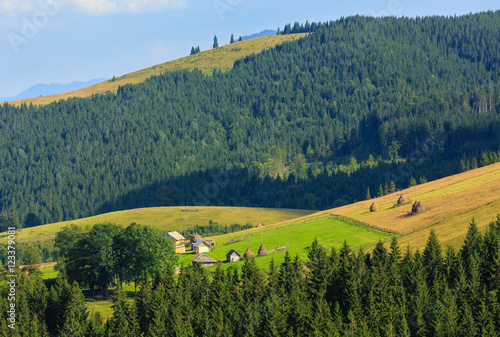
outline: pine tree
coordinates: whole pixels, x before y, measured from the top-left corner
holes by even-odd
[[[230,39],[230,44],[231,44],[235,43],[234,36],[232,33]]]
[[[219,47],[217,36],[214,36],[213,45],[213,47],[214,49]]]
[[[116,291],[113,297],[113,306],[112,304],[113,312],[113,316],[108,320],[110,331],[113,336],[130,336],[130,330],[128,325],[127,312],[126,302],[125,297],[125,293],[121,285],[121,282],[118,282],[118,286]]]
[[[368,186],[367,191],[367,193],[365,199],[366,200],[370,200],[371,199],[370,190]]]
[[[442,256],[442,249],[434,229],[432,229],[429,236],[426,246],[423,253],[423,265],[426,271],[427,275],[427,283],[431,288],[434,284],[434,283],[441,279],[443,275],[443,271],[444,263]]]
[[[389,187],[390,193],[392,193],[396,192],[396,186],[393,180],[391,180],[390,185],[390,189]]]
[[[238,40],[239,42],[243,41],[242,37],[240,36]]]
[[[137,294],[135,301],[137,309],[137,317],[141,332],[145,334],[148,330],[149,324],[152,322],[153,316],[151,305],[152,299],[152,285],[151,278],[147,272],[140,284],[140,288]]]
[[[376,196],[380,197],[384,195],[384,191],[381,183],[378,190],[378,195]]]
[[[99,337],[104,336],[105,330],[105,326],[104,321],[100,312],[95,312],[97,313],[91,313],[90,316],[87,327],[87,331],[86,332],[85,337]]]
[[[386,181],[384,185],[384,191],[383,189],[384,195],[390,194],[389,193],[389,187]]]
[[[89,315],[88,309],[87,309],[84,301],[84,297],[77,283],[75,281],[71,288],[71,292],[69,301],[68,301],[64,315],[65,319],[65,322],[60,333],[60,337],[67,337],[72,336],[79,337],[83,337],[87,331],[87,327],[88,323],[87,319]]]
[[[16,208],[14,204],[12,204],[9,214],[8,221],[8,225],[9,227],[13,227],[17,229],[21,229],[22,228]]]

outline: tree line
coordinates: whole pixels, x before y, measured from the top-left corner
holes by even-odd
[[[127,300],[119,281],[113,297],[113,315],[106,323],[100,314],[90,314],[85,305],[81,289],[77,282],[69,283],[63,271],[48,289],[38,273],[18,274],[17,313],[18,325],[12,336],[110,336],[399,336],[495,336],[500,330],[500,301],[498,293],[500,282],[500,215],[482,235],[473,219],[460,249],[442,248],[436,233],[431,229],[424,251],[400,248],[395,237],[387,248],[380,241],[371,252],[353,251],[346,242],[340,249],[322,247],[316,239],[311,245],[306,262],[286,254],[283,263],[276,265],[273,260],[265,271],[257,267],[254,259],[246,260],[240,271],[230,268],[224,271],[220,266],[211,271],[198,267],[184,267],[176,277],[172,268],[154,273],[145,272],[134,300]],[[6,287],[3,285],[1,301],[1,330],[4,335],[9,331],[6,325]]]

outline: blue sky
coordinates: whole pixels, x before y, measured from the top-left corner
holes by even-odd
[[[232,32],[237,37],[283,26],[286,22],[325,21],[356,14],[377,16],[388,15],[404,16],[447,15],[457,15],[475,12],[500,9],[499,0],[453,1],[405,0],[355,0],[350,2],[309,0],[305,1],[289,0],[54,0],[0,0],[0,97],[12,96],[38,83],[64,83],[116,76],[188,55],[192,46],[200,45],[202,51],[210,48],[215,34],[221,44],[228,43]]]

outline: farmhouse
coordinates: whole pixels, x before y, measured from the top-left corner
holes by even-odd
[[[182,243],[186,240],[181,234],[176,231],[172,231],[167,233],[167,238],[171,239],[174,243],[176,246],[181,244]]]
[[[240,260],[242,255],[235,250],[230,250],[226,255],[226,261],[229,262],[235,262]]]
[[[166,237],[173,241],[175,248],[175,252],[178,253],[183,253],[185,252],[185,248],[184,241],[186,240],[181,234],[176,231],[172,231],[167,233]]]
[[[194,244],[193,245],[193,250],[194,250],[196,254],[207,253],[211,251],[211,247],[212,247],[208,241],[207,243],[207,240],[200,239]]]
[[[203,267],[211,267],[217,265],[218,262],[214,259],[207,255],[203,254],[200,254],[193,258],[192,261],[193,266],[197,265],[201,265]]]

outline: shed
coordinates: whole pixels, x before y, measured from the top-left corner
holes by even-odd
[[[191,260],[194,267],[197,264],[202,266],[203,267],[211,267],[217,265],[218,262],[216,260],[205,254],[200,254]]]
[[[167,233],[166,237],[173,241],[175,246],[178,246],[186,240],[181,234],[176,231],[172,231]]]
[[[193,243],[193,250],[194,250],[196,254],[207,253],[211,251],[211,246],[206,240],[200,239],[202,240],[198,240],[194,245]]]
[[[216,242],[212,240],[206,239],[205,240],[212,248],[216,243]]]
[[[226,255],[226,261],[229,262],[235,262],[240,260],[242,255],[235,250],[230,250]]]
[[[175,246],[175,252],[178,253],[185,253],[185,245],[183,244],[181,245],[179,245]]]

